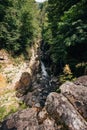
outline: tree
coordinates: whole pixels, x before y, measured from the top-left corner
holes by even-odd
[[[70,0],[63,1],[65,0],[59,1],[61,0],[48,0],[48,5],[47,9],[48,17],[48,28],[51,30],[52,34],[50,38],[49,40],[48,38],[48,43],[50,46],[50,56],[53,63],[54,68],[59,71],[59,70],[65,66],[65,64],[70,64],[72,58],[72,61],[74,57],[74,61],[79,62],[86,61],[87,59],[86,55],[87,45],[86,40],[87,42],[87,13],[86,15],[87,9],[87,4],[86,0],[79,0],[81,1],[76,0],[74,1],[72,0],[68,1]],[[46,32],[45,33],[46,35]],[[50,41],[52,42],[49,42]]]
[[[0,35],[0,44],[1,42],[0,48],[4,48],[10,51],[14,54],[22,53],[22,51],[26,51],[26,47],[30,46],[40,35],[40,29],[38,19],[38,11],[37,6],[34,0],[6,0],[2,1],[0,1],[0,10],[1,18],[2,18],[0,22],[0,28],[1,26]]]

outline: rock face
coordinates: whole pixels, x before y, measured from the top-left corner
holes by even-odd
[[[41,76],[37,74],[36,79],[36,81],[32,82],[32,88],[30,85],[31,83],[30,76],[28,73],[24,73],[21,77],[20,81],[21,85],[22,86],[19,85],[16,89],[22,93],[23,97],[21,97],[25,103],[29,106],[33,107],[32,108],[28,108],[24,110],[16,112],[16,113],[11,115],[7,118],[5,120],[2,124],[0,128],[0,130],[87,130],[87,92],[86,81],[86,77],[83,78],[83,77],[78,78],[74,83],[70,82],[67,82],[60,86],[61,93],[51,92],[54,90],[55,90],[51,84],[51,87],[47,79],[41,78]],[[28,89],[32,90],[25,95],[23,95]],[[43,104],[45,105],[40,105]]]
[[[37,54],[38,48],[38,46],[35,47],[32,47],[31,49],[31,53],[32,55],[30,61],[27,61],[26,63],[26,67],[22,74],[20,78],[16,83],[15,88],[16,91],[17,89],[17,97],[21,97],[27,93],[29,89],[30,91],[32,84],[32,80],[34,79],[35,81],[35,77],[39,69],[39,62],[40,64],[39,59]]]
[[[0,129],[1,130],[58,130],[54,120],[49,118],[49,117],[46,116],[46,113],[42,112],[43,113],[42,115],[44,116],[41,116],[41,113],[39,116],[39,120],[38,119],[38,112],[37,108],[28,108],[22,111],[20,111],[10,116],[9,117],[8,119],[4,121]],[[39,123],[39,121],[40,119],[42,122]],[[44,120],[41,120],[42,119]]]
[[[31,91],[30,91],[25,95],[21,98],[23,102],[24,102],[28,105],[26,106],[32,107],[33,106],[44,107],[46,99],[50,92],[55,91],[55,83],[50,82],[52,83],[49,82],[49,78],[45,77],[41,77],[41,75],[37,74],[36,76],[36,80],[35,78],[34,82],[32,82],[32,84]]]
[[[87,88],[81,85],[74,85],[76,84],[69,82],[67,82],[60,87],[62,93],[69,101],[74,107],[82,116],[82,118],[83,116],[86,121],[87,119]]]
[[[16,84],[15,88],[17,91],[17,96],[19,96],[19,97],[24,95],[30,88],[32,83],[30,74],[28,72],[24,72],[23,74],[22,72],[22,75],[20,79]]]
[[[76,84],[69,82],[67,82],[60,87],[61,91],[61,94],[53,93],[52,93],[47,97],[46,106],[47,111],[50,115],[51,116],[57,121],[59,121],[66,124],[68,126],[69,130],[87,130],[87,121],[86,123],[87,119],[87,88],[83,86],[78,85],[74,85]]]

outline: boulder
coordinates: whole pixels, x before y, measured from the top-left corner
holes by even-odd
[[[24,72],[23,74],[22,72],[22,75],[20,79],[16,84],[15,86],[15,90],[17,90],[17,95],[18,97],[23,96],[26,92],[27,94],[27,91],[31,88],[32,82],[32,80],[30,74],[28,72]]]
[[[60,87],[61,92],[60,94],[56,93],[49,93],[51,94],[47,97],[46,104],[46,109],[50,116],[55,119],[55,121],[61,122],[67,125],[65,126],[68,126],[69,130],[87,130],[87,87],[82,86],[85,84],[85,80],[83,80],[84,82],[84,84],[81,84],[77,85],[73,83],[68,81],[62,85]],[[81,78],[82,80],[82,77]]]
[[[9,116],[2,124],[0,128],[0,130],[60,130],[56,127],[58,126],[56,125],[54,120],[49,118],[50,117],[46,117],[43,121],[44,122],[39,123],[38,120],[38,115],[37,117],[38,113],[38,109],[36,108],[27,108],[27,109],[17,112],[16,113]]]
[[[74,83],[77,85],[82,85],[86,87],[87,87],[87,75],[83,75],[85,76],[80,76],[80,77],[76,79]]]
[[[75,84],[71,82],[67,82],[60,87],[62,93],[74,107],[81,115],[83,117],[84,117],[85,120],[87,120],[87,87],[85,87],[81,85],[75,85]]]
[[[64,125],[65,123],[65,127],[64,130],[66,129],[66,130],[70,129],[68,130],[87,130],[87,123],[86,121],[74,107],[69,101],[63,94],[58,94],[54,92],[50,94],[47,98],[46,105],[46,109],[49,115],[54,119],[55,119],[56,123],[58,123],[58,122]],[[68,129],[65,128],[69,127],[68,128]]]
[[[38,121],[40,124],[43,123],[43,122],[46,118],[47,120],[48,114],[45,108],[43,108],[42,111],[39,112],[38,117]]]
[[[11,115],[12,116],[10,116],[3,122],[1,127],[0,130],[10,130],[8,129],[13,130],[23,130],[27,128],[29,125],[32,129],[33,130],[33,127],[38,125],[38,122],[36,118],[37,114],[37,110],[33,108],[34,109],[28,109],[30,108],[23,110]]]

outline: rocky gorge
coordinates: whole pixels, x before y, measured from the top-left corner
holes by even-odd
[[[42,59],[41,58],[41,54],[43,54],[42,50],[40,50],[39,45],[36,45],[36,48],[31,48],[31,52],[32,54],[31,59],[23,68],[19,69],[19,72],[17,72],[12,80],[11,87],[14,86],[16,99],[26,104],[26,108],[22,110],[18,110],[18,111],[8,116],[1,122],[0,126],[0,130],[87,130],[87,75],[80,77],[73,82],[68,81],[61,85],[59,85],[57,77],[52,76],[48,73],[44,63]],[[60,91],[56,92],[57,89],[61,90]],[[19,75],[19,76],[16,75],[20,74]]]

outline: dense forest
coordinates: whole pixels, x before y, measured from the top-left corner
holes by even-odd
[[[0,130],[87,130],[87,0],[0,0]]]
[[[76,1],[70,0],[71,1],[67,0],[65,1],[63,0],[47,0],[49,1],[44,3],[44,7],[46,11],[43,33],[43,38],[45,42],[45,43],[49,45],[47,53],[48,51],[48,54],[49,52],[52,69],[56,75],[62,72],[65,73],[70,74],[68,73],[73,73],[74,76],[78,76],[82,75],[86,71],[87,61],[87,0],[79,0],[81,1],[75,0]],[[66,72],[64,72],[65,70],[64,70],[66,66]]]
[[[71,74],[72,72],[74,76],[78,76],[84,74],[86,70],[87,62],[86,64],[87,58],[87,42],[86,44],[87,38],[87,2],[86,0],[82,0],[78,1],[78,0],[73,1],[73,0],[69,1],[51,0],[46,1],[43,3],[37,3],[33,0],[1,0],[0,3],[0,46],[1,50],[3,48],[9,51],[12,55],[19,54],[20,54],[26,51],[26,47],[27,49],[29,47],[39,39],[42,39],[42,43],[43,41],[45,45],[45,51],[48,57],[49,61],[45,61],[50,63],[51,71],[55,74],[59,74],[63,72],[64,73],[64,67],[68,67],[69,72],[65,72]]]
[[[39,19],[38,14],[39,16],[39,11],[35,1],[33,0],[1,0],[0,3],[0,48],[3,48],[7,50],[13,54],[19,54],[26,50],[27,47],[31,46],[31,44],[35,42],[40,36],[40,31],[38,19]]]

